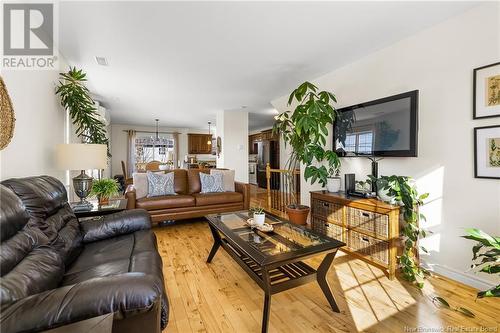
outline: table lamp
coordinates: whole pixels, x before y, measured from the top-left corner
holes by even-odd
[[[93,178],[89,176],[85,173],[85,170],[92,169],[105,169],[107,166],[107,145],[103,144],[58,144],[56,151],[56,162],[59,169],[66,170],[81,170],[81,173],[77,176],[73,178],[73,185],[75,193],[80,199],[80,203],[77,205],[85,206],[89,204],[85,199],[89,194],[92,187]]]

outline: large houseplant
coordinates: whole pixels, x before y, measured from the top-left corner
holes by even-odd
[[[73,67],[68,72],[59,74],[60,76],[59,84],[56,88],[56,95],[59,95],[61,103],[64,109],[68,111],[73,123],[76,127],[76,135],[81,139],[83,143],[102,144],[108,144],[108,139],[106,136],[105,124],[99,118],[95,104],[95,102],[91,96],[90,92],[85,85],[86,81],[86,73]]]
[[[466,230],[467,235],[461,237],[476,241],[476,245],[472,249],[473,255],[471,269],[478,272],[500,276],[500,237],[492,236],[478,229],[472,228]],[[497,285],[487,290],[478,292],[477,295],[478,298],[489,297],[500,297],[500,284]]]
[[[307,80],[291,93],[288,102],[288,106],[296,103],[294,110],[284,112],[277,116],[273,129],[274,133],[280,133],[286,145],[290,145],[291,152],[285,166],[288,171],[287,176],[292,189],[296,188],[295,184],[296,180],[294,170],[301,164],[305,164],[304,177],[313,184],[317,181],[326,187],[328,175],[328,168],[336,168],[340,167],[340,161],[336,153],[324,148],[327,142],[328,128],[334,123],[337,113],[332,104],[337,101],[332,92],[324,91],[318,92],[318,88]],[[310,208],[299,204],[293,189],[292,192],[292,203],[286,207],[287,212],[291,221],[300,224],[305,224]],[[326,160],[327,166],[319,164]]]

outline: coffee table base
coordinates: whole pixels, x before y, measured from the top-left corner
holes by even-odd
[[[312,281],[316,280],[334,312],[340,312],[327,280],[326,275],[338,250],[336,249],[327,253],[317,270],[314,269],[300,260],[290,260],[277,266],[262,266],[244,254],[236,245],[231,243],[225,238],[211,225],[209,225],[214,239],[214,243],[207,259],[207,263],[210,263],[221,245],[226,251],[247,273],[263,290],[265,294],[264,301],[262,328],[262,333],[267,332],[270,314],[271,296],[277,293],[303,285]]]

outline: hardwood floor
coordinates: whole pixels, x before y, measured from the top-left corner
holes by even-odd
[[[437,276],[429,279],[423,293],[399,279],[390,281],[381,271],[347,255],[339,252],[328,274],[328,279],[342,313],[333,313],[317,283],[312,283],[272,296],[269,332],[411,332],[412,328],[421,327],[434,328],[452,326],[493,328],[490,332],[499,331],[500,303],[499,299],[475,300],[475,290],[456,282]],[[211,264],[207,264],[206,260],[213,241],[206,221],[202,219],[195,221],[179,222],[175,225],[154,228],[163,260],[163,268],[170,305],[170,319],[166,332],[260,332],[262,316],[264,294],[258,286],[232,259],[223,249],[219,249]],[[469,318],[447,309],[437,309],[430,300],[431,295],[443,296],[451,305],[465,307],[476,313],[476,318]],[[323,257],[319,256],[306,262],[316,268]]]

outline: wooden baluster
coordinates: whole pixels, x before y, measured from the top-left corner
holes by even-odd
[[[271,177],[270,165],[268,162],[266,165],[266,176],[267,194],[267,201],[268,207],[271,207],[271,183],[270,185]]]

